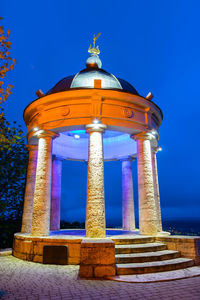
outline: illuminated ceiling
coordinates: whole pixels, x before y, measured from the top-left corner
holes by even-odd
[[[88,159],[88,133],[84,130],[75,130],[71,131],[62,132],[59,137],[54,140],[53,145],[53,154],[63,158],[64,159],[78,160],[87,161]],[[131,139],[129,134],[115,131],[106,130],[103,136],[104,160],[119,160],[131,156],[136,156],[136,142],[132,139]]]

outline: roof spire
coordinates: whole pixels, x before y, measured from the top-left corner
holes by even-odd
[[[89,58],[87,59],[86,64],[87,68],[101,68],[102,64],[100,59],[99,58],[98,54],[100,54],[99,46],[97,46],[95,45],[96,41],[101,34],[100,32],[95,36],[94,34],[93,39],[93,46],[92,48],[91,43],[89,48],[88,51],[91,54]]]
[[[99,46],[94,47],[96,46],[95,45],[96,41],[101,34],[100,31],[95,38],[95,36],[94,34],[93,41],[93,47],[91,47],[91,43],[89,48],[88,51],[89,53],[97,55],[100,54]]]

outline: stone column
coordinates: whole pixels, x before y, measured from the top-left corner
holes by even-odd
[[[135,218],[134,207],[133,188],[132,169],[132,158],[128,158],[123,160],[122,161],[122,197],[123,217],[123,230],[135,230]]]
[[[32,219],[33,203],[34,195],[35,181],[37,162],[37,155],[38,149],[37,145],[28,145],[26,146],[29,152],[29,156],[27,169],[26,182],[25,192],[23,208],[22,223],[21,232],[24,233],[30,233],[31,229]]]
[[[62,165],[62,159],[58,157],[54,156],[53,155],[52,166],[52,172],[51,191],[51,205],[50,224],[50,230],[59,230],[60,228],[60,210],[61,190],[61,185]]]
[[[137,142],[137,157],[138,179],[139,205],[139,218],[140,234],[151,235],[157,235],[157,218],[155,202],[154,195],[154,189],[152,169],[151,146],[150,142],[151,136],[147,133],[143,132],[133,137]]]
[[[58,136],[56,133],[48,131],[40,131],[35,134],[39,138],[38,145],[38,158],[37,163],[36,178],[34,195],[33,214],[32,219],[31,236],[45,236],[49,234],[50,220],[50,211],[51,183],[52,161],[52,138]]]
[[[160,232],[162,232],[162,226],[161,215],[160,200],[159,185],[158,180],[157,163],[156,153],[158,152],[158,148],[156,147],[157,148],[152,148],[152,168],[153,174],[154,192],[155,202],[157,217],[157,230]]]
[[[103,149],[103,141],[102,134],[105,130],[106,126],[102,124],[91,124],[86,126],[86,129],[89,134],[88,164],[88,170],[87,193],[87,197],[86,220],[86,237],[93,238],[101,238],[105,237],[105,214],[104,191],[104,172]]]

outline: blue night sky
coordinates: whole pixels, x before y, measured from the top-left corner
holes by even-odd
[[[4,29],[11,29],[12,56],[17,60],[17,64],[13,72],[8,75],[7,81],[14,85],[13,93],[4,105],[7,118],[11,121],[17,120],[26,129],[23,120],[23,110],[30,102],[36,98],[35,91],[40,88],[46,92],[62,78],[78,72],[85,67],[85,62],[88,56],[87,50],[92,40],[93,34],[102,33],[98,41],[101,52],[100,56],[104,69],[118,77],[128,81],[145,97],[150,90],[154,95],[154,102],[163,110],[164,118],[160,130],[160,144],[164,150],[158,154],[158,167],[160,187],[162,214],[164,219],[198,219],[200,215],[200,141],[199,137],[200,95],[199,87],[200,59],[200,20],[199,16],[200,6],[200,1],[169,0],[165,1],[132,0],[118,1],[114,0],[100,1],[84,1],[50,0],[42,1],[8,0],[1,3],[1,13]],[[84,221],[85,215],[87,171],[86,163],[64,161],[63,166],[62,191],[62,207],[61,218],[70,221]],[[105,184],[107,225],[121,225],[121,162],[106,162],[105,167]],[[135,199],[137,199],[137,179],[136,162],[133,162],[133,175],[135,190]]]

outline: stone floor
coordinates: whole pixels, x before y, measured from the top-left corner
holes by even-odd
[[[150,300],[157,299],[161,300],[165,299],[169,300],[174,299],[180,300],[185,299],[196,300],[200,300],[200,277],[196,277],[165,282],[145,283],[131,283],[103,280],[80,280],[78,277],[78,272],[79,266],[66,266],[44,265],[20,260],[11,256],[2,256],[0,259],[0,299],[24,300],[25,299],[50,299],[54,300],[59,299],[117,299],[152,299]]]

